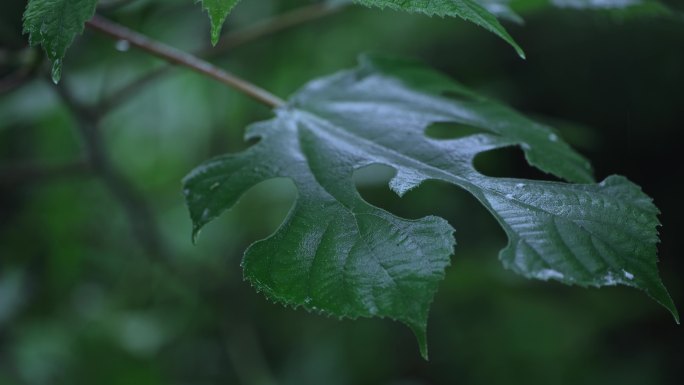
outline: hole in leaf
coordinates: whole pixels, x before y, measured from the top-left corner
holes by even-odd
[[[388,166],[376,164],[359,169],[354,173],[354,180],[358,191],[364,200],[374,206],[382,209],[404,219],[417,219],[432,215],[441,217],[447,220],[456,230],[455,236],[458,243],[456,251],[460,258],[464,253],[479,258],[482,254],[495,255],[499,249],[505,246],[506,241],[505,234],[496,221],[487,211],[471,194],[459,187],[442,181],[427,180],[401,197],[389,189],[389,182],[395,174],[395,170]]]
[[[395,168],[381,164],[372,164],[356,170],[353,175],[354,182],[358,189],[365,189],[369,187],[386,186],[396,173]]]
[[[298,191],[290,178],[274,178],[259,183],[247,190],[233,207],[221,215],[213,222],[204,227],[199,244],[219,244],[221,248],[234,250],[234,255],[239,256],[247,246],[257,240],[262,239],[274,233],[284,221],[294,204]]]
[[[485,133],[491,134],[491,132],[477,127],[462,124],[447,122],[437,122],[428,126],[425,131],[426,136],[433,139],[444,140],[450,140],[457,139],[473,135]]]
[[[557,181],[562,180],[550,174],[545,173],[529,165],[526,160],[523,150],[516,146],[510,146],[491,150],[480,153],[474,158],[474,165],[477,171],[489,177],[510,178],[514,178],[534,180]]]

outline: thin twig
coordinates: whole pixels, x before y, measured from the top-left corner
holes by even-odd
[[[110,94],[98,103],[97,108],[103,115],[115,109],[119,106],[130,100],[131,96],[135,95],[152,83],[172,72],[173,68],[178,68],[171,64],[168,64],[149,71],[133,81]]]
[[[168,255],[161,238],[159,229],[150,207],[143,197],[134,186],[114,165],[109,158],[105,147],[103,138],[98,126],[100,117],[97,112],[86,107],[72,96],[63,85],[55,87],[58,93],[71,112],[76,122],[77,132],[82,140],[88,165],[96,176],[100,178],[106,187],[122,206],[128,218],[133,235],[144,249],[150,256],[159,260],[168,261]]]
[[[62,164],[53,165],[33,163],[23,163],[4,166],[0,166],[0,185],[14,185],[32,182],[38,180],[47,180],[65,177],[89,175],[91,171],[87,163],[83,160],[79,160]]]
[[[203,49],[195,53],[195,55],[207,59],[215,58],[234,48],[282,31],[338,12],[346,7],[342,5],[332,5],[324,3],[317,3],[299,8],[280,14],[239,30],[225,34],[216,47]],[[114,92],[100,103],[98,109],[106,113],[129,100],[131,95],[134,95],[150,84],[171,73],[175,66],[171,63],[152,70]]]
[[[267,91],[209,63],[193,55],[162,43],[96,15],[86,24],[91,28],[117,39],[127,41],[132,45],[174,64],[180,65],[188,68],[217,80],[270,107],[275,108],[285,105],[283,100]]]
[[[215,57],[224,53],[236,47],[282,31],[341,11],[345,7],[342,5],[334,5],[323,3],[316,3],[292,10],[261,21],[243,29],[232,32],[226,34],[214,48],[208,48],[199,52],[198,55],[207,58]]]

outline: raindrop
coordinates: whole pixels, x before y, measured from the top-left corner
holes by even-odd
[[[61,59],[56,59],[53,63],[51,74],[51,77],[54,84],[58,84],[61,78],[62,68],[62,63]]]
[[[210,190],[214,190],[220,186],[220,183],[218,182],[216,182],[210,186]]]
[[[513,199],[514,197],[514,195],[512,194],[507,194],[504,196],[508,199]]]
[[[524,188],[525,186],[525,184],[523,183],[517,183],[515,187],[518,188]]]
[[[115,44],[115,48],[117,51],[124,52],[128,51],[130,48],[130,42],[127,40],[125,40],[121,39],[123,40],[118,40]]]
[[[606,285],[615,285],[618,283],[612,272],[609,271],[604,277],[604,281],[603,284]]]
[[[631,273],[623,269],[623,273],[626,279],[627,278],[628,280],[632,280],[634,279],[634,275]]]
[[[204,210],[202,214],[202,220],[204,221],[208,220],[211,215],[211,213],[209,209],[208,208]]]
[[[552,133],[548,135],[548,139],[553,142],[556,142],[558,140],[558,136],[556,134]]]
[[[537,274],[537,278],[542,280],[555,279],[562,279],[564,278],[564,274],[552,269],[543,269]]]

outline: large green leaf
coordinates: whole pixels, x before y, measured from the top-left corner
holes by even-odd
[[[62,61],[67,49],[71,44],[76,35],[82,33],[85,22],[93,16],[98,0],[29,0],[24,15],[24,33],[29,33],[29,41],[31,45],[41,44],[52,64],[52,79],[56,84],[61,77]]]
[[[414,63],[364,58],[358,68],[310,82],[292,97],[286,107],[276,109],[276,118],[251,126],[246,138],[261,140],[241,153],[221,156],[200,166],[184,179],[184,192],[194,225],[194,233],[233,205],[246,190],[262,181],[279,176],[292,179],[300,195],[284,224],[269,238],[257,242],[247,249],[243,263],[245,277],[268,297],[285,304],[342,317],[389,317],[407,324],[417,336],[424,355],[428,307],[447,266],[454,242],[450,225],[438,217],[405,220],[366,203],[356,191],[352,178],[353,171],[371,164],[385,164],[397,170],[389,185],[399,196],[428,179],[446,181],[468,190],[495,216],[508,235],[510,244],[499,255],[505,267],[525,276],[583,286],[627,285],[643,290],[677,316],[676,309],[658,276],[656,252],[658,213],[650,198],[624,177],[612,176],[597,184],[593,180],[589,164],[547,127],[531,121],[511,109],[478,96],[439,74]],[[574,183],[552,182],[489,177],[477,172],[472,163],[478,153],[506,146],[520,146],[531,165]],[[426,127],[435,122],[453,122],[476,127],[488,132],[450,140],[437,140],[425,136]]]
[[[240,0],[200,0],[203,8],[208,13],[211,24],[211,40],[213,45],[217,44],[219,39],[223,24],[233,8]]]
[[[513,39],[499,22],[494,15],[487,10],[476,0],[352,0],[355,2],[363,5],[412,12],[417,12],[429,15],[460,17],[481,26],[497,35],[511,45],[521,57],[525,57],[523,50]]]

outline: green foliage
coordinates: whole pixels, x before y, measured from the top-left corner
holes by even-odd
[[[446,268],[453,247],[452,227],[438,217],[427,217],[413,221],[402,219],[363,201],[351,180],[355,170],[373,164],[385,164],[397,170],[389,187],[400,196],[427,180],[441,180],[461,187],[476,197],[496,218],[509,236],[509,245],[499,254],[504,266],[524,276],[582,286],[626,285],[643,290],[678,317],[674,306],[657,273],[657,209],[639,187],[620,176],[611,176],[599,184],[592,183],[591,166],[547,127],[531,121],[512,110],[479,96],[419,64],[365,57],[358,68],[310,82],[291,98],[287,106],[276,110],[277,118],[251,126],[246,137],[260,142],[241,153],[221,156],[198,167],[184,180],[184,191],[194,225],[194,236],[206,224],[234,205],[243,193],[257,183],[276,177],[291,177],[300,194],[287,219],[274,235],[249,247],[243,258],[244,275],[257,289],[276,302],[339,317],[387,317],[401,321],[415,331],[424,357],[426,353],[425,332],[429,305]],[[521,146],[529,163],[539,169],[578,184],[488,177],[475,170],[472,162],[479,153],[507,146]],[[452,122],[480,129],[486,132],[452,140],[438,140],[426,137],[425,129],[434,122]]]
[[[339,317],[387,317],[404,323],[416,334],[423,356],[427,357],[426,330],[429,307],[454,247],[453,228],[443,219],[431,216],[416,220],[405,220],[363,201],[351,180],[355,170],[373,164],[389,165],[397,171],[389,186],[400,196],[427,180],[441,180],[461,187],[477,198],[495,217],[508,235],[509,244],[499,255],[504,266],[528,278],[552,279],[571,285],[588,286],[625,285],[641,289],[673,313],[678,321],[677,312],[657,273],[658,210],[640,188],[623,177],[611,176],[596,185],[588,162],[563,142],[553,130],[531,121],[508,108],[480,96],[437,73],[413,63],[365,58],[358,68],[311,82],[291,98],[287,106],[276,110],[276,118],[252,126],[247,137],[262,140],[243,153],[221,157],[202,165],[185,179],[185,193],[194,225],[193,237],[206,224],[234,205],[242,194],[257,183],[280,176],[293,179],[300,196],[285,223],[273,236],[252,245],[245,253],[243,264],[245,277],[269,298],[285,304]],[[24,16],[24,29],[32,46],[41,44],[52,64],[52,81],[59,82],[64,54],[95,10],[97,0],[29,0]],[[362,5],[440,16],[457,16],[481,26],[510,43],[522,58],[525,54],[495,17],[522,22],[507,0],[353,0]],[[486,177],[475,169],[472,162],[479,153],[507,146],[520,146],[529,164],[572,183]],[[546,4],[568,8],[665,10],[658,2],[646,0],[542,0]],[[239,0],[199,0],[211,20],[211,44],[217,44],[224,21]],[[449,121],[486,131],[456,140],[437,140],[424,135],[429,124]]]
[[[42,45],[48,57],[53,64],[52,71],[53,82],[57,83],[61,77],[63,56],[77,34],[82,33],[84,24],[94,13],[98,0],[29,0],[24,15],[24,33],[28,33],[31,45]],[[460,17],[481,26],[495,34],[511,45],[521,57],[525,57],[524,51],[514,40],[496,18],[498,17],[522,24],[522,18],[509,6],[509,0],[341,0],[330,4],[339,4],[353,1],[362,5],[441,16]],[[636,8],[643,12],[668,13],[667,9],[655,0],[612,0],[606,1],[584,0],[547,0],[555,6],[566,8],[587,9],[631,9]],[[218,43],[223,25],[227,17],[240,0],[194,0],[202,3],[202,7],[208,14],[211,26],[211,41],[214,46]]]
[[[233,8],[240,0],[200,0],[202,4],[203,9],[206,10],[209,16],[211,24],[211,41],[213,45],[217,44],[219,39],[223,24]]]
[[[456,17],[457,16],[483,27],[501,38],[514,47],[519,56],[524,58],[525,55],[522,49],[513,39],[499,22],[493,14],[488,11],[479,3],[475,0],[353,0],[357,3],[368,6],[373,6],[411,12],[418,12],[431,16],[435,15]]]
[[[97,0],[29,0],[24,15],[24,33],[28,33],[30,45],[41,45],[52,64],[52,79],[56,84],[61,77],[62,61],[66,51],[71,44],[76,35],[82,33],[86,21],[91,18],[95,10]]]

